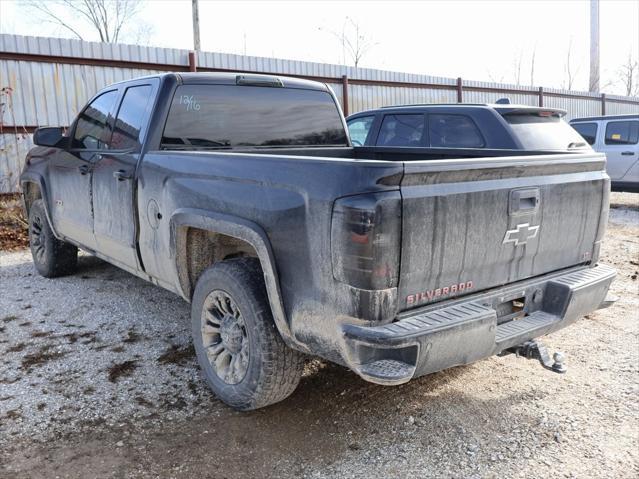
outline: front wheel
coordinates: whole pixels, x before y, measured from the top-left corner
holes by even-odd
[[[200,276],[193,296],[191,317],[194,343],[198,361],[207,384],[220,399],[232,407],[241,410],[257,409],[283,400],[295,390],[301,377],[304,363],[302,354],[286,346],[279,334],[273,320],[258,259],[250,258],[238,258],[221,262],[209,268]]]
[[[50,278],[61,276],[72,273],[77,265],[78,248],[73,245],[69,244],[57,239],[54,235],[49,225],[46,215],[44,204],[42,199],[35,200],[29,210],[29,237],[30,247],[34,264],[39,274],[45,277]]]

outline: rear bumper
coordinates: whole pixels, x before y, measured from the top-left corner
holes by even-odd
[[[603,265],[548,275],[461,299],[444,302],[403,315],[394,323],[373,327],[343,325],[343,331],[347,348],[346,363],[364,379],[375,383],[391,385],[404,383],[412,378],[454,366],[466,364],[497,354],[503,350],[568,326],[582,316],[611,303],[606,294],[617,273],[613,268]],[[499,305],[515,299],[524,302],[523,317],[505,322],[498,315]]]

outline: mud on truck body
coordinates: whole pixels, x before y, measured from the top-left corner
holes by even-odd
[[[61,128],[38,129],[21,178],[34,264],[42,276],[53,277],[73,272],[79,248],[173,292],[191,303],[193,341],[207,385],[226,403],[241,410],[259,408],[287,398],[299,383],[306,355],[315,355],[346,366],[368,381],[392,386],[435,371],[511,351],[539,356],[546,366],[562,370],[560,357],[554,364],[531,340],[567,326],[585,314],[608,304],[607,292],[616,272],[597,262],[607,220],[610,184],[603,155],[584,149],[557,152],[479,149],[352,147],[336,99],[327,85],[298,79],[240,74],[165,74],[114,84],[91,99],[65,134]],[[523,109],[532,120],[559,117],[558,111]]]

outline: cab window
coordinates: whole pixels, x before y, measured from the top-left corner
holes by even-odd
[[[291,88],[267,88],[258,86],[202,85],[187,85],[178,86],[171,105],[162,139],[162,149],[193,149],[246,148],[304,146],[344,146],[348,144],[347,136],[338,108],[329,92]]]
[[[373,116],[368,116],[364,117],[360,117],[352,120],[347,123],[348,128],[351,140],[354,146],[361,146],[365,145],[366,141],[375,117]]]
[[[588,144],[592,145],[596,142],[597,128],[597,123],[577,123],[571,125],[586,141]]]
[[[112,114],[118,95],[118,90],[112,90],[102,94],[93,100],[82,112],[78,118],[72,143],[72,147],[78,149],[107,149],[110,133],[110,129],[108,123],[108,117]]]
[[[148,105],[151,98],[152,85],[141,85],[128,88],[121,103],[116,119],[113,133],[110,144],[112,149],[126,149],[137,148],[139,145],[141,130],[145,122],[145,116]]]
[[[608,145],[633,145],[639,143],[639,121],[611,121],[606,125],[605,144]]]

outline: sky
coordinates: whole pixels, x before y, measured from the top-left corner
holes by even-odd
[[[532,85],[565,88],[569,85],[566,70],[569,49],[574,90],[587,90],[589,70],[589,0],[485,1],[481,0],[401,1],[224,1],[200,0],[201,50],[341,64],[353,62],[344,54],[338,34],[345,30],[352,38],[354,22],[370,45],[359,65],[364,67],[474,80],[510,83],[531,84],[531,67],[534,52],[534,71]],[[600,0],[601,90],[610,93],[623,94],[618,72],[630,55],[635,62],[639,57],[639,0]],[[147,0],[136,24],[143,32],[128,31],[124,41],[160,46],[191,49],[193,45],[191,10],[191,0]],[[27,11],[21,0],[0,0],[0,32],[26,35],[73,36],[61,28],[46,24]],[[85,40],[97,40],[87,29]]]

